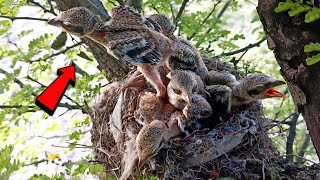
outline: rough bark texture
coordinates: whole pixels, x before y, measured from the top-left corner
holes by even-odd
[[[304,46],[312,42],[320,42],[320,22],[319,20],[313,23],[308,24],[304,23],[304,14],[294,17],[289,17],[288,12],[279,13],[275,13],[274,9],[276,8],[279,2],[278,0],[259,0],[257,9],[266,34],[269,48],[274,51],[276,59],[281,68],[281,73],[287,83],[295,104],[297,110],[302,113],[305,120],[318,155],[320,158],[320,138],[319,134],[320,130],[320,63],[311,66],[307,66],[305,61],[307,57],[313,55],[304,53]]]

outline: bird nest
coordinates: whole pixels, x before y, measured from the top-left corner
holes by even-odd
[[[141,177],[145,178],[155,176],[161,179],[215,179],[219,177],[232,177],[235,179],[311,179],[313,178],[320,179],[320,167],[316,165],[309,167],[288,163],[284,158],[280,157],[277,150],[273,147],[271,139],[267,135],[264,125],[267,122],[263,115],[263,108],[259,101],[233,108],[232,112],[222,115],[219,122],[211,124],[211,128],[202,129],[193,131],[190,135],[183,137],[177,137],[172,139],[162,148],[154,159],[150,166],[146,166],[142,172],[137,166],[137,157],[135,149],[135,138],[142,126],[135,121],[134,115],[140,95],[147,90],[150,90],[147,85],[122,91],[121,88],[132,73],[129,73],[127,78],[120,82],[115,82],[107,86],[105,91],[99,102],[93,108],[91,114],[93,125],[91,132],[92,136],[93,150],[95,154],[95,159],[105,167],[105,173],[102,178],[114,177],[123,179],[130,178],[135,179]],[[234,70],[228,64],[215,60],[204,57],[208,69],[222,70],[226,70],[237,76],[243,73]]]

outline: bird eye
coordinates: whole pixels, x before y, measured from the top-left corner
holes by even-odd
[[[261,93],[262,93],[262,92],[264,88],[262,87],[257,87],[253,89],[248,91],[248,94],[251,96],[257,95]]]
[[[178,89],[172,89],[175,94],[181,94],[181,91]]]

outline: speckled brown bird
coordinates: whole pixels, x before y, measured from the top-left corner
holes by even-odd
[[[168,127],[162,122],[158,120],[154,120],[149,124],[145,124],[137,136],[136,141],[136,147],[139,159],[139,163],[138,164],[139,168],[140,168],[151,158],[157,155],[158,151],[161,149],[165,142],[169,139],[168,134]]]
[[[175,70],[168,74],[170,81],[167,88],[168,95],[170,103],[180,110],[183,110],[187,105],[191,105],[191,98],[192,94],[199,94],[203,96],[207,95],[205,93],[204,84],[199,76],[193,72],[191,71]]]
[[[178,69],[186,70],[190,70],[196,72],[205,82],[207,75],[208,71],[201,57],[200,53],[194,45],[190,42],[180,37],[174,35],[173,33],[175,29],[175,27],[167,16],[163,14],[154,14],[148,17],[158,23],[162,29],[163,34],[176,43],[177,45],[175,52],[170,57],[168,62],[168,66],[173,70]]]
[[[247,104],[254,101],[261,99],[277,97],[285,97],[285,95],[278,91],[273,88],[286,83],[276,79],[267,75],[263,74],[252,74],[248,75],[242,80],[230,83],[226,83],[225,85],[210,85],[206,87],[206,91],[210,94],[209,102],[213,103],[220,102],[224,103],[228,103],[228,111],[233,106],[238,106],[243,104]]]
[[[285,82],[264,74],[250,74],[252,75],[248,75],[242,80],[241,80],[239,84],[235,85],[232,89],[232,105],[235,106],[243,104],[246,104],[257,100],[262,99],[277,97],[284,97],[286,96],[282,93],[274,89],[277,86],[285,84]]]
[[[157,68],[159,64],[167,64],[168,59],[173,52],[176,46],[174,42],[159,32],[160,30],[155,22],[151,22],[141,15],[128,7],[118,6],[111,10],[112,17],[109,21],[103,22],[98,15],[94,15],[91,11],[83,7],[75,7],[63,12],[56,17],[48,22],[49,24],[60,27],[71,34],[81,37],[87,37],[103,45],[117,58],[125,60],[134,65],[136,65],[139,70],[145,77],[155,88],[157,92],[157,96],[162,97],[166,94],[166,88],[162,82]]]

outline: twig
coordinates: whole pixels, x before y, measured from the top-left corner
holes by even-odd
[[[43,6],[39,3],[34,1],[35,0],[27,0],[27,3],[30,3],[41,8],[44,12],[47,12],[52,14],[56,16],[58,15],[55,13],[53,8],[52,7],[51,3],[49,3],[50,5],[50,9],[48,9]]]
[[[183,1],[177,14],[175,20],[175,28],[176,30],[179,21],[182,15],[183,11],[184,11],[186,6],[189,1],[190,0],[183,0]]]
[[[310,162],[315,164],[319,164],[319,163],[305,158],[298,155],[292,154],[287,154],[282,156],[285,156],[283,157],[290,156],[294,156],[302,159]]]
[[[265,161],[263,159],[262,164],[262,179],[265,180]]]
[[[296,112],[292,113],[288,116],[282,120],[277,122],[278,123],[276,123],[272,125],[271,126],[270,124],[264,127],[268,130],[269,130],[276,126],[280,125],[281,124],[285,124],[288,119],[292,117],[295,113]]]
[[[75,101],[70,97],[66,95],[62,95],[69,100],[77,105],[79,107],[76,109],[82,109],[82,107],[79,103]],[[38,81],[34,79],[28,75],[27,76],[26,78],[38,84],[42,87],[48,87]]]
[[[240,53],[248,50],[249,49],[253,48],[254,47],[259,47],[261,43],[265,41],[266,39],[266,37],[263,38],[257,42],[252,44],[250,44],[245,47],[241,48],[241,49],[229,52],[220,54],[221,55],[218,55],[215,57],[228,56]]]
[[[176,22],[176,18],[174,12],[173,4],[171,3],[169,3],[170,7],[171,15],[172,13],[173,22]],[[158,13],[159,13],[159,12],[158,11]]]
[[[309,145],[311,137],[310,136],[307,132],[304,137],[303,142],[298,152],[298,156],[303,157],[304,157],[305,150],[306,150]],[[297,162],[300,163],[302,163],[302,160],[304,159],[298,158],[297,157]]]
[[[201,25],[204,25],[206,22],[216,9],[216,8],[221,2],[221,0],[218,0],[214,5],[212,9],[209,13],[203,20],[201,23]],[[195,31],[194,33],[190,35],[187,39],[189,40],[193,39],[196,35],[197,34]]]
[[[126,3],[122,0],[115,0],[122,6],[126,5],[124,4]],[[109,0],[109,2],[115,5],[112,1]]]
[[[64,146],[56,145],[52,145],[52,147],[65,148],[88,148],[88,149],[93,147],[91,146],[86,146],[74,147]]]
[[[293,144],[296,134],[296,126],[299,115],[299,114],[294,113],[291,119],[291,125],[290,123],[289,133],[287,138],[286,147],[286,154],[293,154]],[[289,162],[293,162],[293,156],[287,156],[286,158]]]
[[[31,63],[43,61],[45,61],[49,59],[59,55],[62,54],[63,54],[72,49],[76,47],[81,45],[83,42],[79,42],[75,44],[66,48],[63,50],[56,53],[54,53],[51,55],[43,59],[44,58],[40,58],[36,60],[32,61],[29,62]]]
[[[231,0],[227,1],[226,3],[220,11],[217,16],[217,19],[220,19],[225,12],[229,6],[231,2]],[[210,32],[212,29],[214,25],[210,25],[212,26],[204,33],[206,34],[210,33]]]
[[[0,15],[0,18],[6,18],[12,20],[10,21],[19,20],[32,20],[43,21],[47,22],[49,20],[47,19],[38,18],[28,17],[16,17],[6,16]]]

